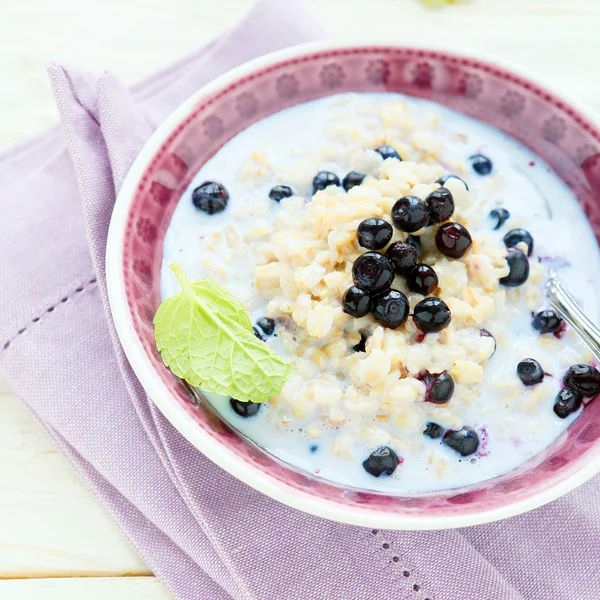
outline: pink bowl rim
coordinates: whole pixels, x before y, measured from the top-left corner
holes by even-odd
[[[314,53],[348,49],[371,48],[407,48],[404,44],[382,41],[341,42],[336,40],[297,45],[262,56],[233,69],[204,86],[175,110],[153,134],[140,153],[128,173],[118,195],[110,223],[106,255],[106,273],[109,301],[115,326],[124,351],[135,373],[148,395],[171,424],[195,447],[230,474],[268,496],[296,509],[334,521],[378,529],[419,530],[438,530],[477,525],[502,519],[532,510],[564,495],[600,472],[600,449],[588,464],[548,489],[501,507],[458,514],[398,514],[382,513],[367,506],[359,508],[344,506],[342,511],[338,502],[313,496],[272,477],[244,461],[222,443],[201,429],[172,395],[152,365],[135,331],[126,296],[122,269],[126,223],[139,181],[154,156],[173,131],[193,110],[201,100],[225,88],[240,79],[279,62]],[[411,43],[410,49],[434,51],[483,62],[516,74],[553,93],[600,128],[600,117],[588,107],[556,87],[525,69],[502,59],[469,50],[429,44],[420,45]]]

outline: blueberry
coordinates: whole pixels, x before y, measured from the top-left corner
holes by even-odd
[[[316,194],[318,191],[326,189],[329,186],[340,186],[340,181],[337,175],[331,172],[325,171],[321,171],[316,174],[313,180],[313,194]]]
[[[402,159],[396,150],[392,147],[388,145],[382,145],[374,150],[381,155],[384,160],[391,158],[395,158],[401,161]]]
[[[443,435],[444,429],[439,425],[430,421],[426,426],[426,428],[423,432],[423,434],[433,439],[439,438]]]
[[[526,358],[519,362],[517,366],[517,375],[525,386],[532,386],[540,383],[543,381],[545,374],[539,362],[531,358]]]
[[[230,398],[230,404],[235,413],[242,417],[251,417],[257,415],[261,407],[261,403],[255,403],[251,401],[243,402],[233,398]]]
[[[374,217],[363,220],[359,225],[357,231],[357,238],[360,246],[373,250],[378,250],[384,248],[389,242],[393,235],[393,228],[388,222],[383,219],[377,217]]]
[[[534,241],[531,235],[527,230],[520,228],[511,230],[505,235],[503,239],[504,243],[507,248],[512,248],[516,247],[519,243],[524,242],[527,246],[527,257],[531,256],[533,249],[534,245]]]
[[[480,336],[483,337],[488,337],[493,339],[494,343],[494,349],[490,358],[494,355],[497,349],[497,343],[495,337],[486,329],[481,328],[483,329],[480,329]]]
[[[360,334],[360,340],[356,345],[352,347],[353,350],[357,352],[366,352],[366,342],[368,338],[369,337],[367,333],[361,331]]]
[[[257,328],[258,327],[253,327],[253,332],[255,336],[256,337],[260,340],[262,341],[266,341],[266,339],[260,332]]]
[[[464,426],[463,428],[457,431],[450,430],[446,432],[443,438],[444,444],[456,451],[463,456],[468,456],[474,453],[478,449],[479,443],[479,438],[477,432],[472,428],[468,426]]]
[[[585,397],[593,398],[600,393],[600,371],[591,365],[585,364],[575,364],[569,368],[563,380],[565,387],[578,393]]]
[[[411,235],[408,235],[405,241],[405,243],[412,246],[416,249],[417,253],[417,257],[420,259],[422,257],[423,251],[422,243],[420,237]]]
[[[582,403],[582,396],[577,392],[570,389],[563,389],[557,394],[553,408],[554,411],[557,416],[563,419],[579,409]]]
[[[206,181],[194,190],[192,194],[192,201],[195,207],[211,215],[221,212],[228,206],[229,194],[225,187],[221,184],[216,182]]]
[[[444,404],[449,402],[454,392],[455,386],[452,376],[445,370],[439,374],[431,373],[425,369],[418,374],[417,378],[425,384],[426,391],[424,401],[436,404]]]
[[[377,252],[367,252],[356,259],[352,271],[354,283],[368,293],[382,291],[390,287],[394,278],[394,270],[391,261],[383,255]]]
[[[395,329],[404,323],[408,317],[409,311],[409,304],[407,298],[402,292],[392,289],[375,297],[373,301],[372,315],[376,321],[385,327]]]
[[[489,218],[493,223],[493,230],[498,230],[510,217],[509,211],[503,208],[496,209],[492,209],[489,214]]]
[[[532,322],[533,328],[543,334],[557,332],[561,329],[563,322],[554,310],[542,310],[535,315]]]
[[[371,297],[362,289],[356,286],[352,286],[345,291],[342,300],[343,311],[354,317],[359,318],[364,316],[370,312],[372,305]]]
[[[266,317],[262,317],[257,320],[257,324],[262,330],[266,335],[270,335],[274,332],[275,326],[275,322],[273,319]]]
[[[367,175],[355,171],[351,171],[345,176],[343,180],[343,187],[347,192],[354,187],[361,185]]]
[[[417,326],[422,332],[427,333],[438,332],[445,328],[450,324],[451,318],[451,314],[450,310],[444,301],[435,297],[430,297],[421,301],[414,307],[413,318]]]
[[[499,280],[500,284],[509,287],[516,287],[522,285],[528,279],[530,267],[527,257],[524,253],[517,249],[512,248],[508,250],[507,260],[509,268],[509,274]]]
[[[392,219],[395,225],[399,230],[411,233],[419,230],[429,224],[430,216],[427,204],[419,198],[415,196],[406,196],[399,199],[394,205],[391,212]]]
[[[404,242],[399,241],[391,244],[386,251],[386,255],[391,261],[396,272],[402,275],[406,275],[417,263],[418,252],[414,246]]]
[[[313,453],[317,452],[318,448],[318,445],[314,444],[312,444],[309,448],[310,452]]]
[[[396,469],[400,461],[399,457],[394,450],[386,446],[381,446],[372,452],[369,456],[363,463],[363,467],[367,472],[375,477],[379,477],[383,474],[392,475]]]
[[[425,295],[431,294],[438,286],[438,277],[433,268],[425,264],[418,264],[411,269],[406,278],[407,287],[413,292]]]
[[[269,193],[269,198],[274,201],[279,203],[283,199],[293,196],[293,190],[289,186],[283,185],[275,185]]]
[[[469,161],[473,170],[479,175],[484,176],[488,175],[492,172],[493,168],[493,164],[489,158],[481,154],[476,154],[469,157]]]
[[[463,183],[467,191],[469,188],[466,182],[462,179],[456,175],[452,174],[447,174],[443,176],[436,180],[436,184],[437,183],[443,186],[444,186],[449,179],[455,179]]]
[[[447,223],[439,227],[435,239],[436,246],[442,254],[450,258],[458,259],[464,256],[472,247],[472,239],[470,233],[465,227],[458,223]]]
[[[446,187],[440,187],[432,192],[426,199],[426,202],[429,208],[430,218],[433,223],[441,223],[448,220],[454,214],[455,205],[452,193]]]

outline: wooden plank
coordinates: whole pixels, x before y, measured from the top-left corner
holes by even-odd
[[[158,580],[152,577],[131,577],[127,578],[88,578],[50,579],[0,581],[0,600],[79,600],[83,599],[88,600],[135,600],[139,599],[150,600],[172,600],[170,593]]]
[[[29,577],[33,575],[65,575],[92,574],[100,575],[149,574],[148,569],[77,478],[64,458],[54,448],[35,420],[20,401],[3,384],[0,388],[0,483],[0,578]]]

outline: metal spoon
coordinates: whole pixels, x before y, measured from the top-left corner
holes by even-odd
[[[600,328],[593,323],[586,315],[563,285],[554,270],[551,270],[548,281],[545,287],[545,292],[549,302],[559,316],[570,325],[588,347],[596,359],[600,362]]]

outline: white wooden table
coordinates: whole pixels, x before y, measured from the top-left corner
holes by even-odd
[[[18,399],[0,381],[0,600],[96,600],[109,597],[115,600],[166,600],[169,596],[74,475],[64,458],[58,453]],[[241,17],[253,0],[52,0],[0,0],[0,149],[39,132],[56,121],[56,113],[43,66],[51,60],[69,60],[96,72],[108,69],[131,83],[186,53]],[[600,2],[596,0],[472,0],[471,4],[428,11],[415,0],[304,0],[305,4],[334,36],[375,38],[443,43],[444,39],[513,60],[549,78],[600,111],[600,72],[595,64],[600,53]]]

